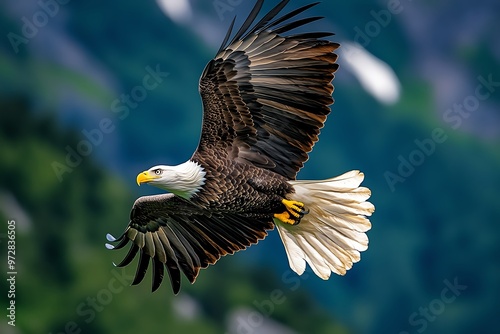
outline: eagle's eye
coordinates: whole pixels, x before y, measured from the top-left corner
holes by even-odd
[[[156,175],[161,175],[163,171],[160,169],[155,169],[154,172]]]

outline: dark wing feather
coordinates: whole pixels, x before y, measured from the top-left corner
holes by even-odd
[[[195,280],[200,269],[214,263],[222,256],[244,249],[267,235],[267,230],[274,228],[271,220],[251,219],[229,214],[220,215],[206,211],[182,199],[171,194],[161,195],[142,197],[135,202],[131,212],[130,223],[121,237],[116,239],[108,235],[108,240],[119,243],[115,246],[108,245],[108,248],[119,249],[131,242],[131,247],[124,259],[116,266],[121,267],[128,265],[139,253],[139,260],[135,276],[132,285],[142,282],[151,261],[153,265],[152,288],[153,292],[159,287],[163,279],[166,267],[175,295],[179,292],[181,280],[181,270],[192,284]]]
[[[338,67],[336,63],[337,57],[333,52],[338,48],[338,44],[320,39],[332,34],[324,33],[302,33],[288,36],[282,35],[293,29],[319,19],[319,17],[290,20],[317,3],[304,6],[278,18],[276,17],[289,0],[282,1],[252,27],[263,1],[259,0],[243,25],[229,43],[230,30],[217,56],[207,65],[200,80],[200,92],[203,102],[204,112],[202,133],[196,154],[215,149],[238,162],[247,163],[274,171],[292,180],[308,157],[331,108],[333,87],[331,82]]]

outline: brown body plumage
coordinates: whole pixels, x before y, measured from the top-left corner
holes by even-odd
[[[281,200],[293,192],[293,187],[288,183],[286,178],[274,172],[253,166],[253,165],[215,156],[211,154],[202,154],[196,153],[191,160],[198,162],[206,171],[204,187],[189,200],[193,203],[209,210],[222,213],[229,212],[236,213],[245,217],[266,218],[271,222],[274,213],[283,211],[284,207]]]
[[[133,206],[130,224],[118,240],[108,235],[108,240],[119,243],[108,248],[118,249],[131,242],[130,252],[118,266],[126,266],[139,252],[140,258],[133,285],[143,279],[149,263],[153,263],[153,291],[159,287],[166,267],[175,293],[180,290],[180,270],[193,283],[200,269],[214,263],[222,256],[243,249],[265,237],[268,230],[278,226],[292,268],[301,275],[307,261],[318,276],[326,279],[332,271],[342,274],[359,259],[359,252],[367,248],[366,230],[371,226],[364,216],[372,213],[374,207],[366,201],[370,190],[358,186],[364,176],[358,172],[351,172],[337,178],[324,181],[295,181],[296,175],[308,157],[330,110],[333,88],[331,82],[337,69],[335,50],[340,45],[323,39],[332,33],[306,33],[291,35],[289,31],[321,18],[293,19],[299,14],[317,4],[308,5],[276,18],[289,0],[282,1],[252,27],[264,1],[258,0],[247,20],[231,39],[232,24],[215,58],[208,63],[200,79],[200,92],[203,103],[203,125],[198,148],[189,161],[179,166],[157,166],[138,175],[138,183],[150,183],[174,194],[141,197]],[[307,212],[303,203],[315,213],[305,217],[300,225],[295,226]]]

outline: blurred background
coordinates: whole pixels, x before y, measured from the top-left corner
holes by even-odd
[[[0,333],[280,333],[500,333],[500,195],[500,3],[494,0],[466,1],[325,1],[304,14],[326,17],[302,30],[336,31],[331,40],[342,43],[332,112],[308,163],[299,175],[299,179],[322,179],[354,169],[364,170],[376,209],[372,219],[369,249],[346,276],[323,281],[308,270],[301,278],[290,271],[283,247],[275,230],[259,245],[220,260],[216,266],[202,271],[195,285],[184,282],[180,294],[174,297],[167,283],[151,295],[148,275],[142,285],[130,287],[136,263],[124,270],[112,267],[127,251],[110,252],[104,248],[106,232],[119,235],[128,223],[129,208],[138,196],[156,193],[155,187],[136,187],[136,173],[157,164],[178,164],[188,159],[197,146],[201,120],[201,104],[197,89],[200,73],[218,48],[234,15],[240,24],[252,8],[254,0],[179,0],[137,1],[3,0],[0,4],[0,189],[1,308]],[[7,256],[10,225],[15,225],[15,299],[12,293]],[[8,324],[10,301],[15,300],[15,327]],[[285,11],[307,4],[309,0],[292,0]],[[270,10],[278,1],[267,0],[263,10]]]

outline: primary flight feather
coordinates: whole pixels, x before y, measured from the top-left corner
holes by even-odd
[[[372,226],[367,218],[375,209],[368,201],[370,190],[360,186],[364,176],[358,171],[352,171],[331,179],[319,181],[296,181],[296,175],[307,159],[330,111],[333,90],[332,81],[337,68],[335,51],[340,45],[323,39],[333,34],[316,32],[289,34],[290,30],[317,20],[322,17],[296,19],[297,15],[316,5],[311,4],[277,17],[290,0],[283,0],[259,21],[254,24],[264,0],[259,0],[242,26],[231,39],[234,20],[216,56],[208,63],[201,76],[199,88],[203,104],[203,124],[198,148],[187,162],[174,166],[155,166],[137,176],[137,184],[145,183],[167,190],[168,194],[140,197],[132,207],[129,225],[119,239],[108,235],[108,249],[120,249],[131,242],[129,251],[118,267],[127,266],[138,254],[139,260],[133,284],[141,283],[151,262],[153,267],[152,286],[153,292],[160,286],[166,269],[175,295],[180,291],[181,271],[193,284],[201,268],[215,263],[220,257],[246,248],[264,238],[276,226],[283,242],[290,266],[299,275],[304,272],[307,262],[316,275],[327,280],[332,272],[342,275],[360,259],[360,252],[368,248],[368,239],[365,233]]]

